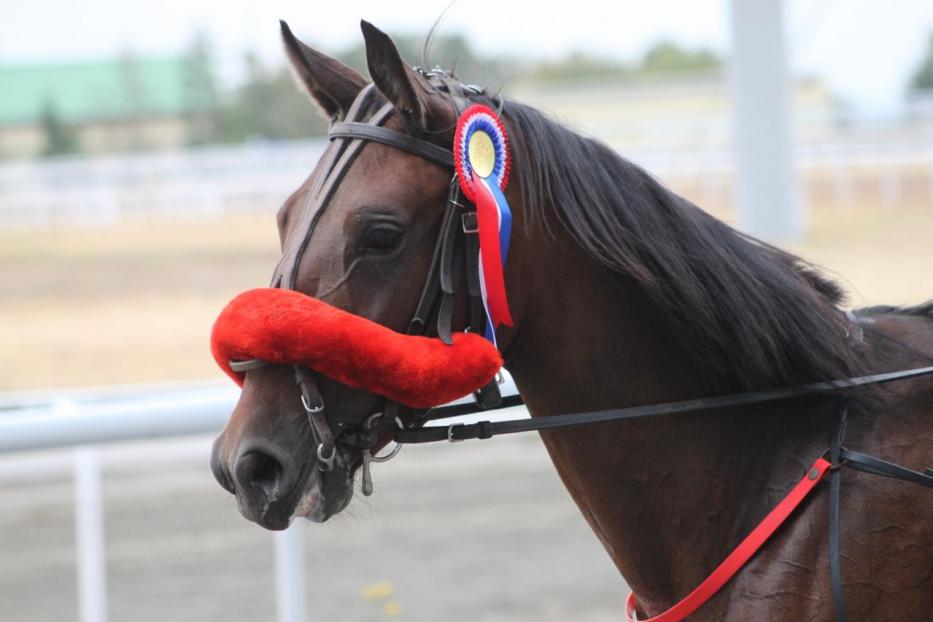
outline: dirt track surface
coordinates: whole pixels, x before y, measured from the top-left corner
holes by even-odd
[[[368,500],[355,498],[348,512],[323,525],[306,524],[310,620],[522,621],[619,620],[627,588],[564,490],[537,436],[420,448],[406,448],[396,461],[375,466],[376,494]],[[143,622],[223,620],[229,622],[275,620],[275,602],[272,536],[238,516],[231,498],[212,481],[207,465],[208,439],[117,446],[104,452],[104,485],[110,621]],[[0,459],[0,620],[64,622],[77,619],[71,479],[67,474],[69,452]]]

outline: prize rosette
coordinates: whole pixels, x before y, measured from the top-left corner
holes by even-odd
[[[512,214],[503,192],[508,182],[511,165],[508,135],[504,125],[496,112],[486,106],[476,104],[465,110],[459,118],[454,140],[454,157],[457,177],[465,196],[476,205],[479,241],[479,268],[481,292],[487,319],[484,335],[492,342],[496,343],[496,329],[501,325],[514,326],[505,291],[504,268],[507,258],[512,222]]]

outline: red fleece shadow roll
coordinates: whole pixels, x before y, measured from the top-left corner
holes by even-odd
[[[301,365],[347,385],[369,391],[412,407],[425,408],[443,404],[478,390],[492,379],[503,363],[499,352],[489,341],[476,334],[458,333],[453,335],[453,346],[448,346],[436,338],[403,335],[369,320],[292,290],[265,288],[249,290],[235,297],[221,312],[214,325],[211,338],[212,353],[219,366],[241,386],[244,378],[230,368],[229,361],[259,359],[272,363]]]

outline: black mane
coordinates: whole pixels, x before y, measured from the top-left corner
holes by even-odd
[[[741,233],[669,190],[641,168],[621,157],[603,143],[574,133],[532,108],[509,100],[503,108],[515,146],[516,176],[533,221],[548,229],[555,216],[590,257],[640,290],[642,300],[684,350],[724,390],[747,390],[847,377],[861,372],[857,341],[849,338],[848,321],[839,307],[843,300],[842,289],[800,258]]]

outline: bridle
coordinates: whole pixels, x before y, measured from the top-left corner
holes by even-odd
[[[329,420],[312,371],[295,365],[295,377],[316,446],[318,465],[323,472],[333,469],[339,445],[355,448],[362,452],[362,492],[372,494],[371,462],[382,462],[395,456],[404,444],[491,438],[496,435],[564,428],[571,426],[753,405],[813,395],[836,395],[836,409],[828,447],[800,482],[710,577],[679,604],[648,622],[673,622],[691,614],[732,578],[827,473],[830,481],[829,540],[832,590],[838,621],[847,621],[842,584],[838,531],[841,468],[845,467],[875,475],[904,480],[933,488],[933,470],[915,471],[844,447],[848,400],[843,391],[933,374],[933,366],[783,388],[682,401],[527,419],[433,426],[424,423],[498,407],[522,404],[520,396],[501,397],[496,379],[475,393],[475,404],[453,405],[418,411],[386,399],[382,411],[370,414],[360,426]],[[396,109],[387,103],[372,112],[379,99],[372,84],[362,89],[343,120],[333,122],[328,135],[332,144],[321,163],[321,171],[308,195],[310,206],[302,210],[273,276],[272,286],[294,289],[300,260],[320,219],[347,172],[368,141],[382,143],[416,155],[445,168],[453,169],[452,150],[421,138],[383,127]],[[412,335],[426,335],[433,320],[438,338],[450,345],[453,308],[465,277],[471,327],[481,327],[485,321],[477,264],[479,247],[476,213],[465,201],[454,172],[425,284],[405,333]],[[442,70],[418,71],[437,90],[448,95],[459,117],[468,103],[468,96],[486,94],[482,88],[461,84]],[[233,371],[244,372],[266,365],[263,360],[230,361]],[[387,455],[375,456],[372,450],[388,435],[396,444]],[[626,610],[630,620],[634,618],[634,597],[630,597]],[[503,102],[490,98],[500,109]],[[758,531],[768,523],[770,531]]]
[[[308,193],[308,205],[300,213],[272,278],[272,287],[295,288],[300,263],[317,225],[345,176],[367,142],[378,142],[413,154],[450,170],[454,168],[452,149],[384,126],[396,110],[391,103],[381,104],[377,89],[371,84],[362,89],[342,120],[334,120],[327,135],[332,144],[320,165],[320,172]],[[465,279],[470,313],[470,327],[482,327],[485,320],[478,267],[479,244],[476,214],[466,203],[455,173],[451,180],[438,235],[427,275],[416,307],[405,332],[410,335],[425,335],[434,321],[437,336],[448,345],[452,343],[452,317],[456,301]],[[368,416],[361,426],[330,420],[313,372],[300,366],[294,366],[295,379],[301,393],[301,402],[311,427],[319,469],[332,471],[339,445],[360,449],[363,459],[363,494],[370,494],[373,486],[368,463],[388,460],[399,452],[402,443],[397,443],[387,455],[375,456],[372,451],[380,441],[394,430],[419,426],[424,422],[427,411],[416,411],[386,398],[382,410]],[[468,96],[486,94],[483,88],[462,84],[440,69],[417,71],[436,90],[447,95],[458,116],[469,104]],[[480,410],[500,406],[499,376],[474,394],[475,401]],[[246,361],[230,361],[233,371],[244,372],[266,365],[264,361],[253,359]],[[501,101],[491,98],[500,108]]]

